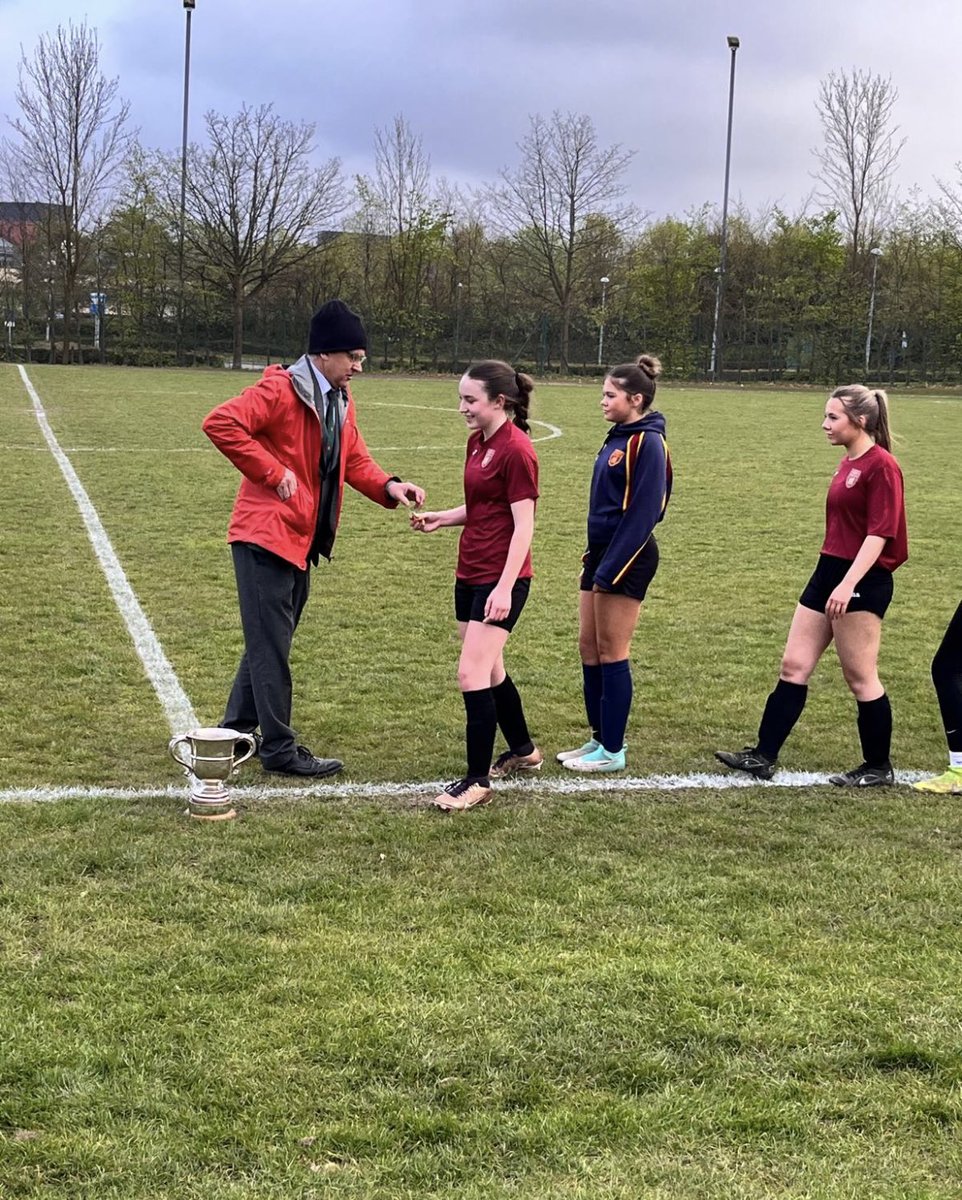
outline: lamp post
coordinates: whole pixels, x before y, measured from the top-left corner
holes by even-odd
[[[459,281],[456,286],[456,318],[454,348],[454,369],[457,370],[457,365],[459,357],[459,352],[461,321],[461,307],[464,284]]]
[[[600,280],[602,287],[601,310],[601,319],[599,327],[599,334],[597,358],[597,365],[602,367],[603,357],[603,350],[605,326],[606,302],[606,288],[610,281],[609,277],[603,276]]]
[[[726,150],[719,268],[717,268],[716,297],[709,372],[713,384],[721,368],[721,319],[727,252],[727,215],[729,187],[736,53],[740,45],[739,37],[729,35],[727,41],[731,54]]]
[[[873,328],[877,276],[879,260],[882,255],[882,250],[878,247],[874,247],[869,251],[873,258],[873,266],[867,329],[864,358],[865,371],[868,372],[869,366]]]
[[[181,176],[178,246],[178,305],[177,328],[177,361],[182,364],[183,358],[184,279],[184,252],[187,164],[187,156],[191,23],[192,14],[195,7],[195,0],[182,0],[186,19],[185,42],[182,141]]]

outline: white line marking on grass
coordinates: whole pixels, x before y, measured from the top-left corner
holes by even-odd
[[[380,407],[413,409],[450,415],[461,416],[457,409],[427,405],[400,403],[394,403],[387,401],[364,401],[364,407]],[[529,424],[539,426],[549,431],[547,435],[537,438],[532,438],[532,442],[541,442],[562,437],[563,433],[562,429],[548,422],[529,417]],[[453,449],[449,446],[440,447],[432,446],[400,447],[373,446],[369,448],[379,452],[410,450],[436,450]]]
[[[417,404],[411,404],[402,402],[380,401],[369,400],[365,399],[363,402],[363,408],[376,407],[381,407],[411,409],[441,413],[446,413],[450,415],[459,415],[457,409],[444,406]]]
[[[564,432],[558,427],[550,423],[532,418],[529,418],[529,424],[540,426],[549,430],[549,435],[537,438],[532,438],[532,442],[540,442],[562,437]]]
[[[125,574],[97,512],[70,461],[60,446],[51,428],[40,398],[22,365],[18,370],[33,404],[35,416],[46,441],[64,476],[81,514],[89,537],[119,611],[126,625],[145,670],[166,714],[172,733],[180,733],[199,724],[193,709]]]
[[[143,454],[148,453],[154,455],[165,454],[214,453],[216,448],[211,446],[157,448],[153,447],[75,446],[63,448],[64,453]],[[374,453],[435,452],[456,451],[463,454],[463,443],[455,445],[436,445],[394,446],[372,445],[368,448]],[[547,429],[549,433],[531,439],[534,444],[563,437],[563,430],[553,424],[529,417],[529,424]],[[373,402],[372,406],[425,409],[431,411],[458,415],[457,410],[443,409],[422,405],[392,405],[385,402]],[[43,446],[27,445],[0,444],[0,451],[43,451]]]
[[[153,455],[170,454],[210,453],[215,451],[214,446],[172,447],[144,447],[104,446],[78,446],[65,448],[69,453],[141,454],[149,454]]]
[[[149,447],[87,446],[61,447],[65,454],[76,453],[133,454],[150,454],[154,456],[167,453],[175,454],[194,453],[206,453],[213,451],[214,447],[173,447],[167,448]],[[38,445],[22,445],[0,444],[0,451],[41,451],[46,452],[46,447]]]
[[[464,450],[463,444],[457,446],[445,445],[388,446],[378,445],[369,446],[370,453],[379,455],[389,453],[420,452],[442,452],[457,451],[463,454]]]
[[[746,788],[785,789],[828,785],[829,775],[824,773],[780,771],[772,781],[766,782],[739,775],[707,773],[671,774],[605,779],[552,777],[502,785],[498,790],[508,794],[515,792],[555,795],[586,795],[609,792],[649,792],[738,790]],[[335,782],[282,785],[232,785],[231,797],[238,802],[302,797],[324,799],[433,798],[444,785],[440,782]],[[164,799],[185,800],[186,787],[170,785],[156,788],[100,788],[93,786],[40,787],[0,790],[0,803],[32,802],[36,803],[80,799],[136,800]],[[896,772],[896,783],[907,785],[926,777],[929,773],[917,771]],[[849,794],[850,789],[838,789],[838,795]]]
[[[455,451],[463,455],[463,442],[453,446],[449,444],[441,446],[431,445],[403,446],[393,446],[373,445],[369,447],[372,453],[380,454],[394,452]],[[532,443],[540,443],[562,437],[564,432],[558,427],[546,422],[529,418],[529,425],[539,425],[549,430],[548,434],[538,437],[531,437]]]

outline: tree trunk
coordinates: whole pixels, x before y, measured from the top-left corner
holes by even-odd
[[[241,369],[242,363],[244,313],[244,295],[242,282],[235,285],[233,301],[233,345],[232,368],[236,370]]]

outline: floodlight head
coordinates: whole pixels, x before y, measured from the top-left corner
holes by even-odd
[[[882,249],[878,247],[874,247],[870,249],[870,254],[876,257],[882,256]]]
[[[730,34],[727,38],[727,45],[733,50],[737,50],[741,44],[738,37]]]
[[[183,5],[184,9],[189,10],[195,10],[195,0],[183,0]]]
[[[605,276],[601,277],[600,281],[603,285],[607,285],[610,281],[609,277]]]

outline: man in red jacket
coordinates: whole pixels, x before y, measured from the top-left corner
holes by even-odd
[[[289,367],[269,366],[258,383],[213,410],[203,421],[203,431],[243,475],[228,531],[235,571],[245,646],[221,725],[243,732],[260,731],[259,752],[265,770],[294,776],[321,777],[337,773],[344,765],[337,759],[318,758],[298,742],[291,724],[292,690],[289,657],[293,636],[309,594],[311,566],[322,556],[330,560],[345,483],[386,508],[421,506],[425,491],[386,472],[373,460],[357,427],[349,382],[363,367],[368,337],[359,316],[340,300],[332,300],[321,307],[311,320],[308,352]]]

